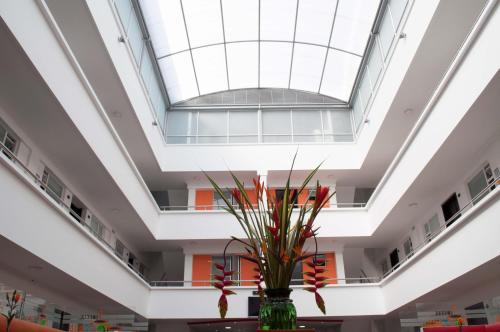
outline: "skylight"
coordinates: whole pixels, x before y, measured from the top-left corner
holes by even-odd
[[[380,0],[181,0],[140,0],[141,7],[170,100],[174,103],[215,92],[248,88],[280,88],[301,90],[321,94],[348,102],[362,61]]]

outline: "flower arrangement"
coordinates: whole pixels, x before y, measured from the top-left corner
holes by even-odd
[[[245,239],[234,237],[228,242],[224,250],[224,264],[216,264],[216,269],[221,273],[215,276],[214,286],[222,292],[218,304],[221,319],[225,317],[228,309],[227,297],[235,292],[226,288],[235,284],[228,278],[235,273],[226,269],[226,250],[231,243],[236,242],[244,246],[246,253],[239,257],[255,264],[255,281],[262,302],[264,295],[263,281],[267,290],[287,289],[290,294],[289,286],[292,278],[292,274],[297,264],[305,260],[306,264],[311,267],[311,271],[304,272],[306,285],[305,289],[315,294],[316,305],[325,314],[325,303],[318,290],[326,285],[326,277],[321,275],[325,272],[324,261],[317,257],[317,245],[316,236],[318,229],[314,227],[314,222],[318,214],[334,194],[329,192],[329,188],[316,183],[316,198],[312,201],[297,207],[295,200],[306,188],[318,170],[320,165],[313,170],[305,179],[300,187],[296,189],[291,188],[290,182],[295,156],[283,192],[283,198],[275,198],[259,177],[252,179],[256,194],[257,202],[251,200],[245,189],[243,182],[238,179],[233,172],[230,172],[235,185],[231,192],[232,200],[237,203],[235,207],[224,194],[224,190],[205,172],[215,191],[223,198],[226,205],[225,210],[230,213],[237,219],[245,234]],[[315,249],[313,254],[306,253],[304,246],[309,239],[314,240]]]
[[[2,314],[6,319],[6,332],[8,332],[10,328],[10,326],[13,320],[19,312],[20,306],[20,302],[22,297],[20,293],[16,290],[14,290],[10,297],[8,293],[6,293],[7,306],[8,310],[6,314],[2,313]]]

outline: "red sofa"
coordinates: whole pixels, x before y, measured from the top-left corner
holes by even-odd
[[[462,328],[462,332],[500,332],[500,323],[496,323],[496,324],[468,326],[463,326]],[[459,327],[433,327],[431,328],[424,328],[424,332],[460,332]]]
[[[35,324],[31,322],[20,320],[14,319],[12,323],[11,322],[10,332],[61,332],[61,330],[50,328]],[[6,331],[6,319],[2,316],[0,316],[0,331]]]

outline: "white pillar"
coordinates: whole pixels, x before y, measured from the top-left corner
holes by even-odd
[[[192,280],[193,259],[193,255],[191,254],[185,254],[184,257],[184,280]],[[192,282],[184,282],[184,285],[185,287],[192,286]]]
[[[258,176],[260,176],[261,183],[263,183],[264,187],[267,187],[268,185],[268,171],[266,170],[258,170],[257,173]],[[267,195],[265,190],[264,189],[262,196],[264,202],[268,201],[267,200]]]
[[[337,207],[337,193],[330,198],[329,204],[330,202],[330,207]],[[332,193],[336,191],[336,184],[331,184],[330,186],[329,184],[330,193]]]
[[[188,208],[186,209],[190,210],[194,210],[195,209],[195,205],[196,189],[191,187],[188,187],[188,203],[187,201]]]
[[[344,261],[343,252],[344,251],[340,250],[335,252],[336,270],[338,279],[345,279],[345,274]],[[338,280],[338,283],[340,284],[344,284],[347,282],[344,280]]]

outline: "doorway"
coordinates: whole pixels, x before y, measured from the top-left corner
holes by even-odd
[[[396,247],[390,254],[390,258],[391,266],[393,269],[397,269],[399,266],[399,259],[398,250]]]
[[[454,223],[461,215],[459,212],[460,208],[457,195],[458,194],[454,193],[442,204],[442,209],[445,221],[447,227]]]

